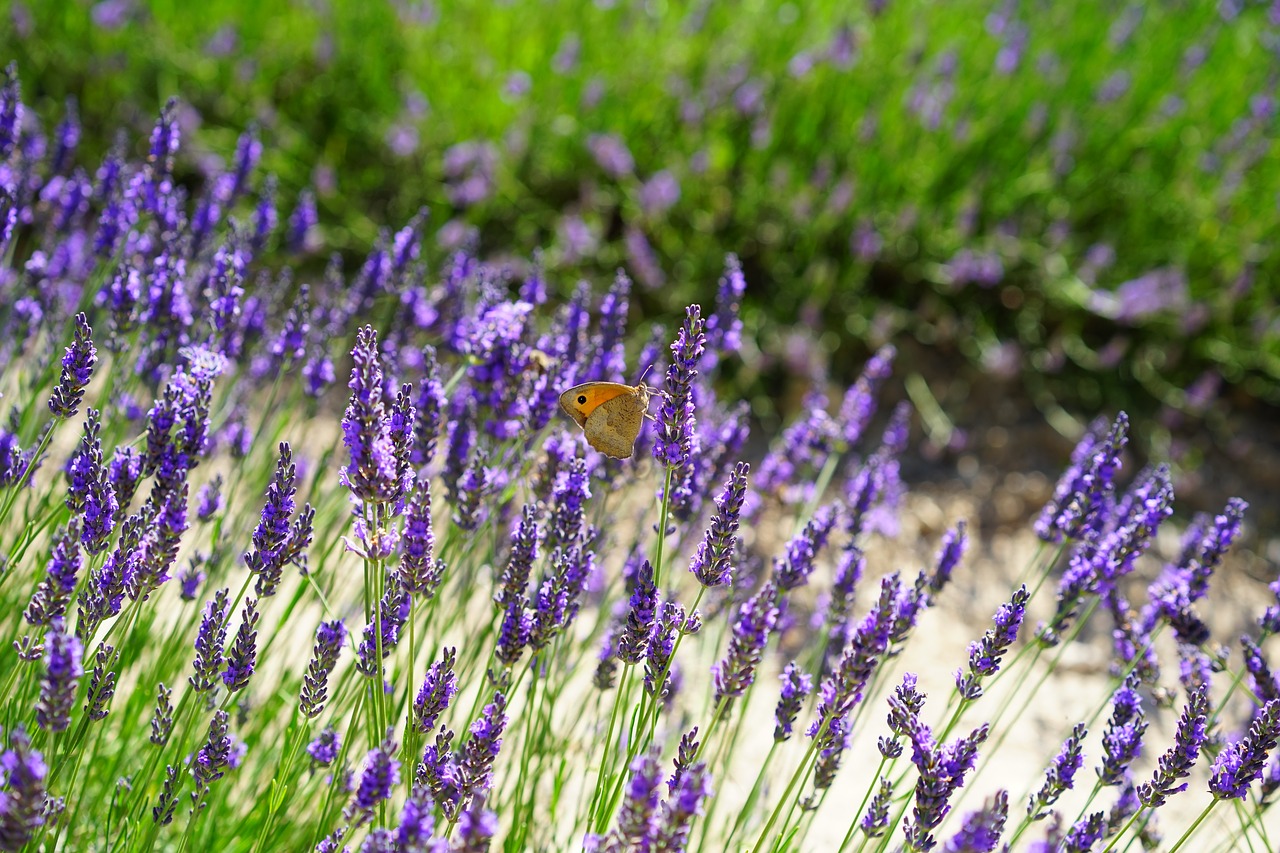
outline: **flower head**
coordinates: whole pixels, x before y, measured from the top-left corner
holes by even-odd
[[[49,407],[54,416],[66,420],[74,416],[81,402],[97,361],[96,349],[92,339],[92,329],[88,324],[86,315],[82,312],[75,317],[76,329],[72,345],[67,347],[62,362],[61,376],[49,402]]]

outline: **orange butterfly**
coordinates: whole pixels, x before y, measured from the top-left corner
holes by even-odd
[[[648,412],[651,389],[643,383],[633,386],[612,382],[597,381],[576,385],[564,392],[559,399],[561,407],[583,430],[589,444],[597,450],[613,458],[625,459],[630,457],[644,418]]]

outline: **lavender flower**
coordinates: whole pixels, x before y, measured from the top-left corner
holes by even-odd
[[[700,751],[701,744],[697,739],[699,729],[695,726],[683,735],[680,740],[676,756],[673,761],[673,773],[667,780],[668,794],[674,794],[680,787],[682,780]]]
[[[229,589],[224,588],[216,592],[214,598],[206,603],[195,643],[196,656],[194,662],[195,673],[189,677],[190,684],[198,692],[210,691],[216,684],[216,678],[223,663],[223,649],[225,641],[230,604],[229,599]]]
[[[755,669],[762,657],[764,647],[776,623],[779,612],[779,591],[774,581],[769,580],[746,602],[740,606],[731,634],[728,649],[724,658],[714,666],[712,672],[716,687],[715,701],[716,705],[728,698],[742,697],[754,679]]]
[[[1073,452],[1071,464],[1060,480],[1053,496],[1042,512],[1035,525],[1036,533],[1047,542],[1058,542],[1065,538],[1079,538],[1084,531],[1094,527],[1112,495],[1114,474],[1120,466],[1119,456],[1127,442],[1129,421],[1126,413],[1120,412],[1115,422],[1103,436],[1105,422],[1095,422]]]
[[[630,665],[638,663],[645,658],[651,633],[653,632],[657,609],[658,592],[654,583],[653,568],[647,559],[642,565],[634,581],[635,587],[630,599],[630,607],[626,622],[617,639],[617,657],[622,663]]]
[[[528,599],[523,593],[506,595],[505,607],[495,654],[498,660],[509,667],[517,662],[530,641],[533,629],[533,620],[528,611]]]
[[[97,361],[96,349],[92,339],[92,330],[85,315],[82,311],[75,316],[76,328],[73,344],[66,349],[62,362],[62,370],[60,380],[49,401],[50,410],[56,418],[69,419],[74,416],[81,402]]]
[[[413,704],[413,721],[415,730],[424,735],[433,730],[440,716],[449,706],[458,688],[458,683],[454,668],[456,660],[456,648],[448,647],[443,650],[441,659],[433,663],[429,668]]]
[[[493,811],[473,806],[462,814],[459,821],[459,840],[457,846],[452,849],[460,853],[487,853],[492,839],[497,833],[499,826],[497,815]]]
[[[455,734],[443,725],[438,732],[434,742],[426,748],[422,761],[418,765],[415,772],[415,783],[426,788],[430,792],[433,802],[439,806],[448,820],[456,819],[461,801],[459,786],[461,781],[460,771],[449,747]]]
[[[1141,754],[1143,737],[1148,725],[1144,717],[1140,697],[1136,689],[1138,680],[1132,674],[1115,693],[1112,702],[1112,713],[1103,736],[1104,758],[1097,771],[1103,785],[1120,785],[1126,780],[1129,765]]]
[[[213,519],[222,509],[224,505],[224,497],[221,491],[223,483],[222,476],[219,474],[200,488],[196,497],[197,502],[196,515],[200,521],[207,522]]]
[[[389,419],[383,403],[383,376],[378,354],[377,335],[371,326],[365,326],[358,331],[357,342],[352,352],[354,364],[349,385],[352,392],[343,420],[344,444],[350,453],[350,463],[341,470],[342,481],[351,488],[353,495],[364,501],[376,503],[392,503],[399,497],[401,483],[396,449],[388,427]]]
[[[399,853],[428,853],[434,826],[431,803],[425,792],[415,791],[407,797],[401,814],[400,823],[395,835],[393,849]]]
[[[847,447],[854,447],[860,439],[876,410],[876,396],[880,388],[891,373],[896,351],[894,347],[885,344],[867,362],[860,376],[847,391],[841,404],[839,417],[840,433]]]
[[[45,671],[36,708],[36,720],[41,729],[57,732],[65,731],[70,722],[70,713],[79,680],[83,673],[82,659],[83,647],[79,638],[66,630],[63,619],[59,617],[51,621],[49,631],[45,634],[44,653]]]
[[[672,362],[666,373],[666,394],[659,414],[660,432],[654,448],[654,457],[660,464],[673,469],[683,467],[689,463],[694,434],[694,413],[693,382],[698,373],[697,366],[705,347],[704,323],[699,306],[691,305],[686,310],[686,319],[671,347]]]
[[[606,838],[603,849],[610,851],[622,851],[643,849],[652,843],[653,826],[659,804],[661,778],[660,749],[655,746],[634,759],[630,765],[631,777],[623,796],[616,825]]]
[[[257,657],[257,623],[260,617],[256,599],[250,598],[245,603],[242,613],[242,620],[231,646],[226,655],[226,667],[222,674],[222,679],[229,692],[235,692],[245,687],[254,671]]]
[[[532,504],[525,504],[521,511],[521,518],[511,536],[511,547],[506,564],[500,576],[495,600],[501,604],[513,597],[523,595],[528,585],[528,581],[538,550],[538,507]]]
[[[419,385],[419,390],[415,402],[416,419],[414,427],[414,444],[411,456],[412,463],[421,467],[428,465],[433,459],[441,425],[446,411],[446,402],[443,385],[440,379],[435,349],[429,346],[423,348],[424,376]]]
[[[118,506],[114,521],[119,524],[133,498],[142,475],[143,459],[133,448],[125,446],[115,448],[108,469],[108,477],[117,499]]]
[[[357,648],[357,670],[366,676],[373,677],[378,673],[377,661],[387,659],[398,644],[401,628],[409,616],[411,599],[394,572],[388,572],[385,584],[385,592],[379,603],[380,618],[367,623],[362,633],[362,638]]]
[[[674,696],[677,673],[672,661],[677,633],[685,626],[686,619],[684,610],[678,603],[669,600],[662,603],[649,638],[645,669],[645,690],[650,695],[667,702]]]
[[[443,565],[433,559],[435,537],[432,528],[430,482],[423,480],[413,489],[407,508],[404,532],[401,541],[401,554],[398,573],[407,593],[417,596],[423,596],[423,600],[430,600],[443,578],[439,570]]]
[[[172,691],[161,682],[157,687],[157,703],[150,722],[151,733],[150,742],[158,746],[162,746],[166,744],[172,731],[174,719],[174,707],[171,702]]]
[[[695,817],[701,815],[703,801],[713,793],[710,782],[710,774],[703,762],[698,762],[687,769],[681,776],[679,786],[663,804],[660,816],[656,822],[653,849],[657,851],[684,851],[687,847],[692,824]]]
[[[580,543],[584,539],[585,506],[591,495],[585,460],[576,457],[568,461],[568,465],[557,472],[552,493],[552,510],[546,526],[546,533],[543,547],[549,552],[558,547],[569,547]]]
[[[47,768],[40,752],[31,748],[30,739],[22,729],[11,732],[9,746],[0,756],[0,763],[8,789],[0,799],[0,849],[20,851],[32,838],[36,830],[44,824],[43,808],[46,796],[46,784]],[[3,119],[3,104],[0,104],[0,120]],[[0,149],[4,140],[0,136]]]
[[[842,718],[862,699],[863,691],[889,644],[889,634],[895,614],[895,605],[901,585],[897,573],[883,577],[878,601],[859,625],[846,647],[838,664],[824,680],[820,689],[816,720],[811,724],[807,733],[811,738],[821,736],[825,748],[836,746],[836,739],[829,734],[832,723]]]
[[[1209,702],[1206,690],[1202,688],[1192,693],[1179,720],[1173,746],[1159,759],[1158,768],[1151,781],[1137,786],[1137,796],[1142,805],[1154,809],[1164,804],[1168,797],[1185,789],[1187,783],[1177,784],[1178,780],[1188,775],[1198,756],[1207,734],[1207,717]]]
[[[893,783],[888,777],[880,776],[877,791],[871,800],[866,811],[859,822],[859,828],[867,838],[877,838],[883,835],[888,826],[889,816],[889,811],[893,795]]]
[[[1000,789],[981,809],[967,814],[963,820],[961,827],[943,846],[944,853],[989,853],[997,848],[1004,829],[1008,813],[1008,792]]]
[[[732,583],[732,558],[736,544],[742,506],[746,495],[746,478],[750,468],[748,463],[738,462],[716,501],[716,511],[690,566],[691,571],[703,586],[709,587]]]
[[[344,818],[358,827],[369,820],[378,804],[389,799],[395,787],[400,782],[400,762],[394,758],[398,745],[388,740],[370,750],[366,758],[365,765],[354,798],[348,805],[344,812]]]
[[[1218,799],[1243,799],[1247,794],[1250,785],[1262,775],[1268,753],[1275,748],[1280,736],[1280,699],[1273,699],[1266,704],[1254,719],[1248,731],[1242,739],[1223,750],[1213,762],[1209,791]]]
[[[984,724],[966,736],[945,745],[938,745],[930,729],[917,719],[910,734],[913,748],[912,760],[920,773],[915,789],[915,802],[911,818],[904,825],[907,848],[914,851],[929,851],[935,844],[932,833],[950,810],[949,800],[954,792],[964,784],[964,777],[976,762],[978,748],[986,739],[989,733],[989,726]]]
[[[787,592],[807,583],[809,576],[814,569],[816,556],[827,540],[836,520],[837,515],[829,505],[818,509],[802,531],[790,540],[785,547],[783,559],[774,561],[774,575],[781,590]]]
[[[321,766],[328,767],[337,759],[341,746],[341,738],[334,726],[327,726],[307,745],[306,750],[312,761],[312,767]]]
[[[173,765],[166,765],[164,784],[156,805],[152,809],[153,822],[160,826],[169,825],[172,821],[178,802],[180,768]]]
[[[801,670],[794,660],[786,666],[781,676],[783,685],[775,714],[774,740],[778,743],[784,742],[790,738],[795,720],[813,687],[812,678]]]
[[[83,558],[79,547],[77,527],[74,522],[69,526],[60,530],[54,535],[52,552],[46,566],[46,572],[24,613],[24,619],[33,626],[48,626],[53,619],[64,615],[71,597],[75,590],[78,576],[83,566]]]
[[[459,767],[459,784],[460,802],[467,803],[485,794],[492,785],[492,768],[502,744],[502,735],[509,719],[505,713],[507,698],[500,692],[495,692],[492,702],[486,705],[480,718],[474,721],[469,730],[470,736],[462,750],[462,757]]]
[[[738,256],[731,253],[725,257],[725,269],[718,286],[715,312],[708,318],[706,326],[706,357],[717,360],[738,351],[741,345],[742,322],[739,315],[741,301],[745,293],[746,283]]]
[[[1063,853],[1089,853],[1103,839],[1106,826],[1106,816],[1104,812],[1099,811],[1090,814],[1075,823],[1063,839]]]
[[[969,668],[967,673],[958,669],[956,676],[957,689],[962,697],[971,701],[981,697],[983,691],[981,680],[998,672],[1002,657],[1016,639],[1025,614],[1025,609],[1030,596],[1024,584],[1013,595],[1009,602],[1001,605],[993,617],[993,627],[985,632],[981,640],[969,644]]]
[[[261,598],[274,595],[279,585],[284,566],[290,563],[300,563],[312,537],[314,511],[308,503],[294,518],[297,470],[292,458],[291,446],[281,441],[275,474],[266,494],[266,500],[257,526],[252,536],[253,549],[242,556],[247,568],[256,576],[255,591]]]
[[[95,664],[91,675],[86,698],[85,711],[91,721],[100,721],[108,715],[108,706],[116,691],[117,674],[107,668],[113,664],[116,648],[103,642],[99,646],[95,655]]]
[[[1028,816],[1033,820],[1039,820],[1048,816],[1047,807],[1057,802],[1062,793],[1071,788],[1075,774],[1082,764],[1082,742],[1087,733],[1086,725],[1078,722],[1046,772],[1046,779],[1040,790],[1029,798],[1027,810]]]
[[[224,710],[216,709],[210,722],[206,741],[197,753],[192,772],[195,780],[195,790],[192,794],[193,809],[200,810],[206,805],[204,799],[211,784],[221,778],[228,767],[232,744],[229,734],[229,716]]]
[[[4,69],[3,77],[0,81],[0,159],[6,159],[19,141],[24,111],[24,106],[21,99],[21,87],[18,77],[16,62],[10,62]]]

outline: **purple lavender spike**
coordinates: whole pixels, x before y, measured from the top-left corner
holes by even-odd
[[[413,703],[413,718],[415,730],[422,734],[433,731],[440,716],[449,706],[458,688],[458,681],[454,669],[456,658],[456,648],[448,647],[443,650],[441,659],[430,666],[419,691]]]
[[[222,673],[222,679],[229,692],[234,692],[245,688],[256,667],[257,655],[257,623],[260,617],[256,599],[250,598],[245,603],[242,613],[241,623],[231,646],[226,653],[226,667]]]
[[[1263,773],[1268,753],[1274,750],[1280,738],[1280,699],[1273,699],[1266,704],[1254,719],[1248,731],[1241,740],[1229,746],[1220,753],[1213,763],[1209,790],[1217,799],[1243,799],[1248,793],[1249,788]]]
[[[1008,815],[1008,792],[1000,789],[981,809],[967,814],[963,820],[961,827],[942,847],[943,853],[991,853],[999,844]]]
[[[1064,792],[1072,787],[1075,774],[1082,764],[1082,742],[1087,733],[1086,726],[1082,723],[1077,724],[1046,772],[1046,779],[1040,790],[1029,798],[1027,809],[1028,816],[1033,820],[1040,820],[1049,815],[1047,808],[1056,802]]]
[[[783,685],[775,714],[775,723],[774,738],[775,742],[784,742],[790,738],[795,720],[808,696],[812,692],[813,684],[811,676],[801,670],[794,660],[786,666],[781,676]]]
[[[40,728],[57,732],[65,731],[70,723],[70,714],[79,680],[83,674],[82,658],[83,648],[80,639],[66,630],[63,618],[57,617],[52,620],[45,636],[44,653],[45,671],[36,708],[36,719]]]
[[[7,789],[0,812],[0,846],[7,850],[22,850],[45,821],[43,811],[46,795],[47,767],[40,752],[31,748],[30,739],[20,727],[9,735],[9,747],[0,754],[0,767],[4,767]],[[4,117],[0,111],[0,121]]]
[[[660,464],[673,469],[688,465],[694,436],[694,420],[693,380],[698,376],[697,364],[705,347],[704,322],[698,305],[691,305],[686,310],[686,319],[671,347],[672,361],[666,375],[666,393],[659,414],[660,434],[654,449],[654,457]]]
[[[75,321],[76,327],[72,345],[67,347],[62,362],[61,377],[49,401],[49,407],[54,417],[66,420],[74,416],[81,402],[97,361],[96,349],[92,339],[92,329],[88,324],[86,315],[82,312],[76,315]]]
[[[374,809],[381,803],[389,799],[400,778],[400,762],[393,757],[399,745],[388,740],[370,750],[365,761],[365,765],[354,797],[344,811],[344,817],[356,826],[362,825],[372,818]]]
[[[1191,694],[1178,724],[1174,743],[1159,760],[1157,770],[1151,781],[1137,786],[1137,795],[1141,804],[1153,810],[1164,804],[1168,797],[1185,789],[1187,783],[1177,784],[1178,780],[1187,776],[1198,757],[1206,736],[1207,715],[1209,710],[1209,702],[1206,690],[1202,689]]]
[[[726,656],[712,668],[716,691],[715,700],[717,704],[728,698],[741,697],[754,680],[756,667],[761,659],[765,645],[778,617],[780,592],[771,579],[750,599],[740,607],[731,635]]]

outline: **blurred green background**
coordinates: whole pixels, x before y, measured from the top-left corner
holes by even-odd
[[[792,404],[808,379],[850,381],[873,348],[889,340],[901,347],[906,373],[963,372],[967,388],[991,379],[1012,388],[1041,413],[1130,410],[1167,453],[1176,433],[1224,423],[1224,408],[1280,405],[1280,327],[1276,280],[1280,172],[1275,95],[1280,66],[1280,4],[1268,3],[827,2],[453,2],[162,0],[9,0],[0,15],[0,57],[17,60],[27,102],[49,128],[73,97],[84,124],[80,161],[95,164],[126,127],[137,154],[163,100],[179,96],[185,136],[179,175],[197,193],[210,173],[227,167],[243,129],[255,125],[264,145],[263,169],[278,176],[282,218],[308,187],[319,199],[322,241],[313,254],[316,277],[331,250],[357,264],[383,229],[398,227],[426,205],[438,262],[462,242],[490,257],[527,257],[539,249],[552,285],[569,292],[581,276],[603,289],[621,265],[638,281],[632,322],[670,321],[688,301],[711,302],[727,251],[739,254],[749,283],[744,315],[752,341],[735,381],[766,423]]]

